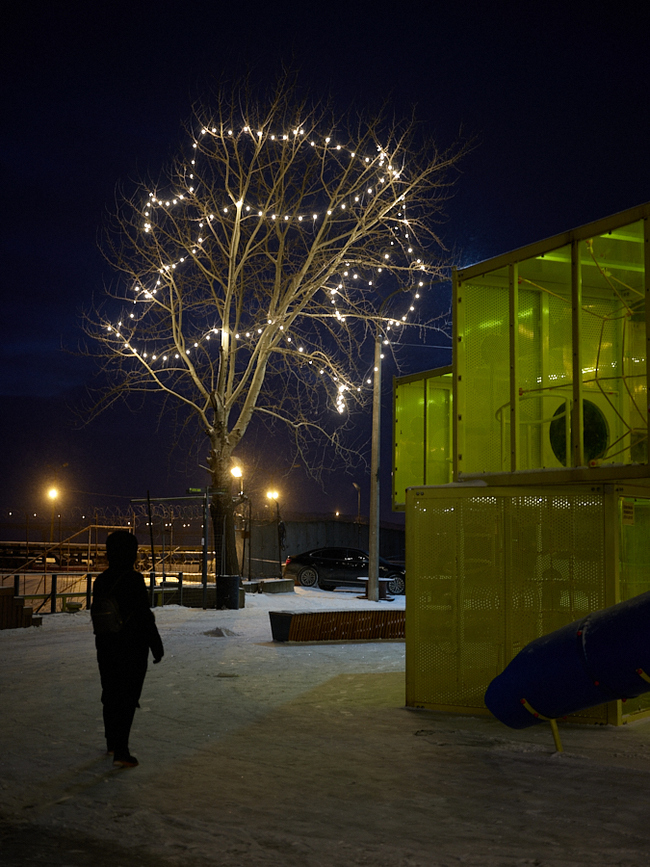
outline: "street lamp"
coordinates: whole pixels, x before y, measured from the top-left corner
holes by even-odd
[[[54,518],[56,502],[59,495],[59,490],[55,487],[51,487],[47,493],[48,498],[52,501],[51,517],[50,538],[50,543],[54,542],[53,541],[53,536]]]
[[[230,471],[233,478],[234,479],[239,481],[239,488],[237,506],[245,501],[243,481],[243,471],[241,466],[236,464],[237,465],[232,466]],[[241,576],[244,574],[244,570],[246,551],[246,527],[245,516],[244,519],[244,528],[242,532]],[[249,525],[250,523],[250,500],[249,502]],[[250,571],[250,549],[249,551],[249,573]],[[249,550],[250,548],[250,539],[249,541]],[[233,496],[233,503],[235,499]]]
[[[267,493],[267,498],[274,501],[276,506],[277,533],[278,547],[278,559],[279,577],[282,578],[282,547],[284,535],[284,528],[282,523],[280,514],[279,497],[277,490],[269,490]]]
[[[380,464],[381,392],[382,368],[382,334],[379,325],[375,337],[372,418],[371,455],[369,510],[368,521],[368,550],[369,554],[367,595],[369,599],[375,602],[379,601],[379,541],[380,519]],[[378,312],[380,321],[389,301],[403,290],[399,289],[385,298],[381,304]]]
[[[236,465],[231,468],[230,472],[233,478],[240,480],[240,487],[239,494],[242,495],[243,493],[243,481],[241,481],[243,478],[243,472],[241,466]]]

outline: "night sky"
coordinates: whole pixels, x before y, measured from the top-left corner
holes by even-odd
[[[443,147],[460,135],[475,137],[476,147],[464,161],[442,235],[456,263],[466,265],[650,200],[648,17],[645,3],[361,3],[268,3],[183,2],[39,3],[26,0],[3,21],[1,58],[3,87],[1,149],[3,183],[1,357],[2,434],[0,510],[46,508],[42,491],[57,469],[65,493],[64,510],[132,496],[177,494],[207,478],[185,446],[170,453],[174,428],[169,420],[158,421],[156,400],[132,414],[122,409],[79,429],[77,412],[94,364],[73,354],[80,338],[80,312],[113,276],[97,250],[97,237],[118,183],[158,169],[183,139],[181,126],[196,99],[208,101],[212,90],[249,72],[256,83],[275,79],[283,62],[298,71],[300,83],[314,99],[331,94],[343,113],[352,105],[371,109],[388,97],[398,113],[415,112]],[[283,478],[286,461],[273,462],[262,440],[249,444],[241,459],[255,466],[255,485],[276,484],[289,511],[357,513],[353,480],[363,484],[362,512],[367,511],[368,479],[362,472],[327,477],[324,493],[296,471]],[[404,374],[450,362],[448,350],[412,349]],[[384,412],[384,517],[389,517],[390,411]],[[395,370],[385,371],[386,409],[390,408],[390,381]]]

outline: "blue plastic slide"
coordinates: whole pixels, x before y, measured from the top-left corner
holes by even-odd
[[[495,717],[512,728],[526,728],[546,719],[554,719],[616,699],[635,697],[650,690],[650,591],[609,608],[592,613],[582,619],[529,643],[490,684],[485,695],[485,704]]]

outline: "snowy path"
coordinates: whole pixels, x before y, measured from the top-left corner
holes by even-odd
[[[650,722],[622,728],[562,727],[565,754],[554,754],[550,733],[544,726],[516,733],[489,718],[458,717],[404,710],[404,644],[399,642],[282,646],[271,641],[268,610],[374,607],[350,594],[297,589],[296,594],[248,596],[246,608],[236,613],[170,608],[155,611],[167,652],[162,664],[150,667],[132,735],[132,748],[142,764],[137,769],[115,771],[104,757],[99,686],[88,614],[49,616],[41,629],[0,631],[0,771],[3,865],[46,862],[52,865],[245,865],[328,867],[363,865],[410,867],[531,865],[640,867],[650,862]],[[18,850],[30,833],[34,851],[28,860]],[[234,634],[219,638],[212,634],[217,628]]]

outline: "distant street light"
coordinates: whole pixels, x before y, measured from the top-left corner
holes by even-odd
[[[284,526],[281,520],[279,501],[279,495],[277,490],[269,490],[267,493],[267,498],[274,501],[276,506],[277,533],[278,545],[278,559],[279,577],[282,578],[282,549],[284,538]]]
[[[235,480],[239,480],[239,490],[238,494],[239,498],[237,505],[238,506],[246,500],[244,496],[243,469],[239,464],[232,466],[230,471],[232,476]],[[242,538],[242,544],[241,575],[244,575],[244,568],[246,552],[246,522],[244,517],[244,526]],[[249,502],[249,531],[249,565],[250,563],[250,499]],[[235,498],[233,496],[233,503]],[[250,564],[249,569],[250,572]]]
[[[53,542],[53,534],[55,507],[60,494],[58,487],[59,477],[59,469],[67,468],[70,465],[66,462],[59,465],[46,465],[51,471],[54,484],[53,483],[46,493],[52,504],[50,536],[50,542]]]
[[[231,468],[230,472],[233,478],[241,480],[243,479],[243,471],[241,466],[236,465]],[[240,481],[240,492],[239,490],[240,495],[243,494],[243,481]]]
[[[48,490],[47,495],[52,502],[51,515],[50,538],[50,543],[54,542],[53,541],[53,535],[54,521],[56,502],[59,495],[59,491],[56,487],[52,487]]]

